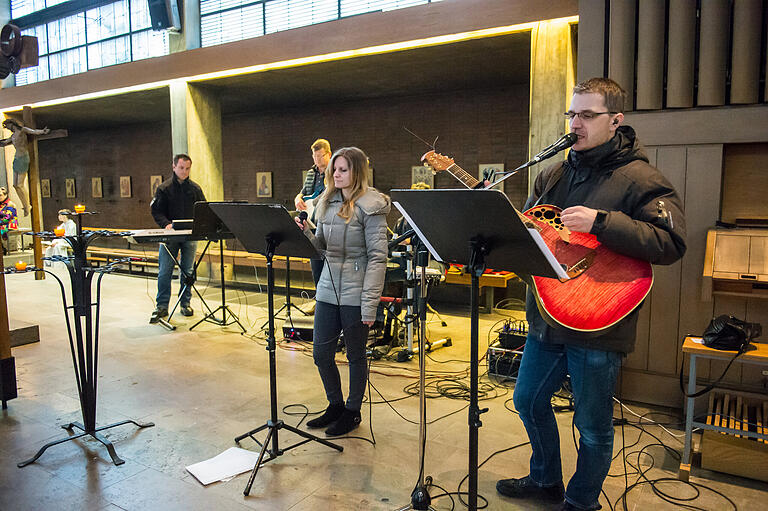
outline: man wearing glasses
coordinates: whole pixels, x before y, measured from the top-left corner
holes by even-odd
[[[592,510],[601,508],[598,502],[603,482],[611,466],[613,443],[613,395],[622,358],[634,348],[639,307],[611,329],[589,337],[564,327],[549,325],[543,320],[530,289],[525,300],[529,329],[514,394],[514,403],[531,441],[530,473],[524,477],[497,481],[497,491],[506,497],[559,503],[564,510]],[[562,209],[562,222],[572,231],[593,233],[608,249],[656,264],[670,264],[681,258],[685,251],[685,227],[681,201],[670,182],[651,165],[633,129],[622,125],[625,93],[617,83],[607,78],[593,78],[575,86],[567,117],[571,131],[579,137],[564,162],[558,163],[539,173],[525,210],[537,203],[555,205]],[[576,470],[565,489],[563,483],[558,430],[550,400],[569,374],[575,409],[572,421],[580,434]]]

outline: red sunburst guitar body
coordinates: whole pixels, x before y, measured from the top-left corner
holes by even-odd
[[[563,280],[540,277],[530,277],[527,281],[531,286],[543,317],[550,325],[561,326],[592,336],[599,335],[616,324],[638,307],[649,293],[653,282],[653,273],[650,263],[619,254],[602,246],[593,234],[569,231],[561,222],[559,207],[548,205],[538,205],[519,215],[529,218],[538,229],[544,241],[557,260],[566,267],[566,272],[571,279]],[[483,186],[480,182],[456,164],[453,159],[430,150],[421,158],[436,172],[447,171],[468,188],[473,189]]]
[[[652,266],[647,262],[619,254],[602,246],[593,234],[569,231],[560,221],[560,208],[549,205],[539,205],[522,213],[539,227],[541,236],[558,261],[567,267],[570,279],[563,281],[556,279],[531,276],[532,287],[541,313],[548,323],[565,327],[580,332],[598,334],[613,326],[639,306],[651,290],[653,279]]]

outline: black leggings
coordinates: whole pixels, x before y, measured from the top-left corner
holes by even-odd
[[[342,306],[316,301],[313,342],[313,357],[321,378],[329,404],[342,404],[344,401],[339,372],[335,360],[335,356],[339,335],[343,329],[347,358],[349,362],[349,394],[345,406],[351,410],[360,411],[367,381],[366,344],[369,327],[361,322],[361,306]]]

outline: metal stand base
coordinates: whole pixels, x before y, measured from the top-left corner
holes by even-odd
[[[247,437],[249,437],[261,447],[258,459],[252,471],[248,482],[243,494],[248,497],[259,468],[263,464],[275,459],[289,450],[300,446],[311,441],[316,441],[343,453],[343,447],[284,423],[281,419],[277,421],[268,420],[266,424],[235,438],[235,442],[239,445],[240,441]],[[275,444],[271,450],[268,446],[271,440],[276,440],[277,436],[277,430],[284,429],[300,436],[305,439],[283,449],[275,448]],[[253,435],[264,430],[268,429],[267,435],[263,444],[256,439]],[[264,459],[265,452],[269,454],[268,458]]]
[[[426,511],[437,511],[430,505],[431,499],[427,490],[426,487],[432,483],[432,479],[430,475],[425,478],[424,485],[419,485],[415,487],[411,495],[411,503],[408,505],[397,509],[397,511],[407,511],[411,510]]]
[[[220,305],[219,307],[209,313],[196,323],[189,328],[190,331],[203,322],[207,321],[221,326],[228,326],[234,324],[238,324],[243,333],[247,331],[240,322],[238,317],[233,313],[228,305]],[[222,319],[220,320],[215,317],[217,312],[222,311]],[[231,320],[227,319],[228,314],[231,318]]]
[[[267,350],[269,354],[269,367],[270,381],[269,385],[270,401],[270,419],[263,425],[235,438],[236,443],[247,437],[252,438],[261,448],[260,454],[253,468],[248,482],[243,493],[248,497],[257,473],[261,465],[276,458],[291,449],[312,441],[315,441],[343,453],[343,447],[289,425],[278,419],[277,388],[276,352],[274,317],[274,279],[273,258],[277,244],[274,238],[266,236],[267,247],[265,254],[267,264],[268,324]],[[284,449],[279,448],[278,433],[280,429],[285,429],[304,438],[305,439]],[[263,444],[257,440],[253,435],[265,429],[268,429],[266,438]],[[269,453],[269,457],[265,461],[264,457],[265,453]],[[271,441],[271,449],[267,448]]]
[[[98,428],[88,432],[85,427],[80,423],[76,422],[70,423],[61,427],[71,432],[75,427],[83,432],[82,433],[45,444],[36,454],[33,458],[24,461],[17,464],[17,468],[22,468],[34,462],[50,447],[70,441],[88,435],[102,443],[107,449],[112,460],[115,465],[121,465],[125,463],[117,454],[112,443],[97,432],[126,424],[131,423],[140,428],[152,427],[155,423],[140,423],[130,419]]]

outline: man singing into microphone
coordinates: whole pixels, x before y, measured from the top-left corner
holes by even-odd
[[[564,510],[599,510],[598,499],[612,460],[613,438],[613,395],[622,358],[634,349],[638,308],[612,328],[596,337],[588,337],[576,331],[547,324],[539,312],[530,289],[525,300],[529,330],[514,394],[514,403],[530,439],[532,451],[529,474],[524,477],[497,481],[497,491],[506,497],[560,503]],[[621,125],[624,118],[622,111],[626,94],[616,82],[605,78],[592,78],[574,87],[569,111],[565,113],[570,121],[571,132],[579,136],[566,161],[551,166],[539,174],[525,209],[537,203],[555,205],[562,209],[562,222],[572,231],[593,233],[598,241],[611,250],[656,264],[672,264],[685,253],[685,225],[680,198],[668,180],[651,165],[632,128]],[[558,430],[551,404],[552,394],[558,390],[570,374],[575,409],[573,421],[580,434],[576,471],[565,489],[563,483]]]

